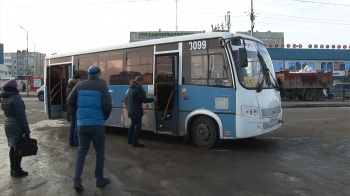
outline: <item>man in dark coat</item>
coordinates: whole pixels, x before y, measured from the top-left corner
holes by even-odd
[[[130,119],[131,117],[131,123],[130,127],[128,131],[128,144],[132,144],[133,147],[144,147],[144,144],[142,144],[138,143],[138,139],[141,129],[142,125],[142,121],[143,111],[142,104],[145,103],[156,102],[157,100],[156,96],[153,98],[147,98],[144,90],[142,86],[144,80],[142,76],[137,76],[135,79],[130,82],[131,84],[128,93],[128,115]]]
[[[5,118],[6,116],[5,123],[5,131],[8,142],[8,146],[10,147],[9,158],[10,158],[11,170],[10,175],[16,177],[20,177],[27,176],[28,172],[24,171],[21,167],[22,156],[18,156],[18,154],[15,147],[20,140],[23,139],[23,135],[28,138],[30,138],[30,131],[28,122],[26,117],[25,110],[25,105],[22,99],[19,94],[18,86],[17,82],[13,79],[12,79],[5,82],[3,86],[3,90],[0,94],[1,100],[1,107],[4,112]]]
[[[76,114],[70,114],[70,119],[71,123],[69,131],[69,144],[70,146],[74,146],[78,147],[79,143],[77,127],[77,123]],[[72,90],[79,81],[80,83],[80,78],[82,77],[78,74],[76,74],[70,79],[69,79],[67,87],[66,94],[69,95]]]

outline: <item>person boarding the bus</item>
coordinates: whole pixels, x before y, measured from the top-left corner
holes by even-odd
[[[19,156],[17,151],[15,147],[20,140],[23,139],[23,135],[26,138],[30,138],[30,130],[27,118],[25,112],[25,105],[19,93],[18,86],[16,80],[10,79],[5,82],[3,86],[3,90],[0,94],[1,100],[1,107],[4,113],[5,118],[6,117],[4,126],[5,132],[6,138],[7,136],[8,145],[10,148],[9,154],[11,171],[10,172],[11,176],[16,177],[20,177],[27,176],[28,172],[24,171],[21,167],[22,156]]]
[[[69,133],[69,144],[70,146],[74,146],[78,147],[79,142],[78,138],[77,123],[76,115],[70,114],[70,118],[71,122]],[[79,74],[75,74],[68,82],[66,94],[69,95],[72,90],[77,83],[81,81],[80,80],[81,76]]]
[[[128,116],[131,120],[131,124],[128,131],[128,144],[132,144],[133,147],[144,147],[144,144],[138,143],[138,139],[142,126],[142,121],[143,111],[142,104],[144,103],[157,102],[157,97],[152,98],[148,98],[146,97],[146,93],[142,86],[144,80],[142,76],[138,76],[134,79],[136,80],[131,80],[130,89],[129,87],[128,96]]]
[[[91,140],[95,149],[96,161],[95,169],[96,187],[102,187],[110,183],[109,179],[104,177],[105,145],[105,121],[109,118],[112,108],[112,101],[106,84],[100,81],[99,76],[101,75],[101,71],[99,67],[94,65],[89,67],[88,72],[88,79],[77,83],[68,97],[68,105],[74,115],[76,111],[77,119],[79,143],[77,154],[74,178],[73,177],[75,191],[83,191],[82,181],[81,177],[83,170],[85,159],[89,149]]]

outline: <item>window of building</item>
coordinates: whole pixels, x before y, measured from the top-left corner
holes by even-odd
[[[298,62],[292,62],[294,61],[290,62],[292,61],[288,62],[288,69],[291,71],[299,71],[301,68],[301,64]]]
[[[307,66],[312,69],[315,70],[315,62],[305,62],[303,61],[301,62],[303,70],[306,66]]]
[[[333,62],[321,62],[321,70],[324,71],[332,72],[333,70]]]
[[[345,70],[346,65],[345,67],[345,62],[334,62],[334,71],[345,71],[346,69]]]
[[[345,65],[345,71],[350,71],[350,62],[343,62]]]
[[[276,71],[281,70],[283,70],[283,61],[273,61],[273,66]]]
[[[288,69],[291,71],[298,71],[302,69],[305,69],[306,66],[314,70],[315,68],[315,62],[303,61],[289,61],[288,64]]]

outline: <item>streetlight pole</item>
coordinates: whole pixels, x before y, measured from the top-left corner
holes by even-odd
[[[27,86],[31,86],[29,84],[29,63],[28,59],[29,55],[28,48],[28,31],[24,28],[22,26],[18,26],[21,28],[26,31],[26,35],[27,47],[26,53],[27,63],[27,70],[26,68],[27,72],[26,74],[27,76],[27,81],[26,88],[27,96],[29,96],[29,87]]]

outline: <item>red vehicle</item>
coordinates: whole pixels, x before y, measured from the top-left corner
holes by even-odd
[[[282,71],[276,71],[276,74],[281,91],[281,98],[305,100],[308,101],[314,101],[312,100],[322,101],[326,98],[326,94],[328,93],[330,88],[331,88],[333,83],[333,79],[332,72],[328,72],[324,73],[325,72],[305,73],[296,73],[290,72],[287,70]]]

